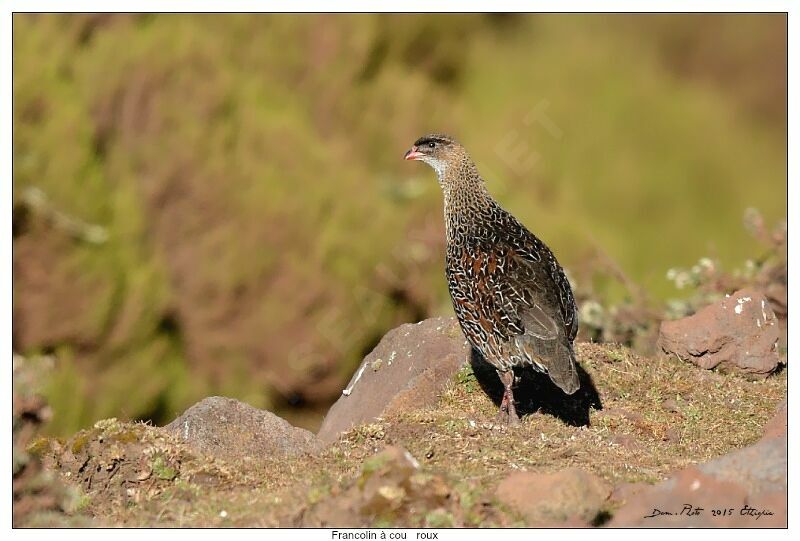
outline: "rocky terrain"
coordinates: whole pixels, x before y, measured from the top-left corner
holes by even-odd
[[[387,334],[363,361],[316,434],[293,426],[274,414],[228,398],[212,397],[201,401],[165,427],[105,419],[65,440],[35,437],[35,426],[47,410],[27,385],[32,361],[19,357],[15,372],[15,525],[174,526],[435,526],[562,526],[566,527],[717,526],[771,527],[787,525],[786,357],[778,351],[775,318],[769,303],[747,290],[735,293],[686,320],[663,324],[659,341],[663,353],[645,358],[620,345],[577,343],[582,388],[573,396],[562,395],[545,376],[521,372],[519,410],[525,415],[520,427],[498,424],[499,381],[481,358],[471,353],[453,318],[436,318],[401,326]]]
[[[201,15],[14,14],[13,261],[13,521],[16,526],[228,526],[357,525],[500,526],[771,525],[785,523],[787,308],[786,217],[786,15],[342,14]],[[522,373],[517,395],[524,423],[512,430],[496,421],[500,389],[495,373],[470,352],[452,319],[429,319],[452,311],[442,272],[444,246],[441,193],[433,175],[400,159],[410,142],[429,129],[454,133],[471,149],[496,198],[552,247],[569,273],[580,311],[580,392],[569,398],[536,374]]]
[[[606,271],[610,259],[659,303],[679,293],[663,276],[671,266],[686,266],[707,255],[726,269],[760,255],[761,248],[738,224],[745,207],[758,208],[768,224],[786,217],[786,14],[664,16],[441,14],[214,14],[15,14],[13,18],[13,348],[19,355],[51,355],[57,360],[43,393],[53,411],[46,431],[64,438],[102,418],[148,419],[161,426],[207,396],[230,396],[313,430],[360,361],[388,331],[403,323],[449,313],[450,304],[442,272],[444,244],[441,192],[432,173],[400,159],[411,143],[425,131],[452,132],[471,150],[496,199],[553,248],[584,299],[591,298],[607,309],[626,293]],[[603,340],[627,343],[631,328],[604,333]],[[586,331],[601,332],[584,317]]]

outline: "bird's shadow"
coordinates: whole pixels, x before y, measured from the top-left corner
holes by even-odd
[[[591,377],[580,365],[576,365],[581,387],[572,395],[567,395],[551,381],[548,375],[536,371],[529,367],[514,367],[514,373],[518,379],[514,389],[514,395],[517,411],[520,417],[538,412],[552,415],[573,426],[589,426],[589,409],[602,410],[602,405],[600,397]],[[470,365],[480,386],[499,408],[502,399],[504,388],[494,367],[487,362],[480,353],[473,348],[470,355]]]

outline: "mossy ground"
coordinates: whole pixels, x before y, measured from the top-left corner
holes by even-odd
[[[335,508],[339,500],[355,498],[370,475],[386,465],[373,457],[389,444],[405,448],[420,463],[421,473],[408,485],[424,487],[418,494],[448,494],[427,508],[411,489],[388,488],[383,492],[391,513],[368,509],[357,517],[339,517],[348,523],[378,526],[525,525],[524,521],[493,498],[497,484],[512,470],[551,472],[574,466],[591,471],[613,485],[628,482],[656,483],[678,468],[705,461],[756,441],[786,391],[786,371],[756,382],[733,375],[704,371],[673,358],[642,358],[619,346],[582,344],[577,348],[580,362],[598,390],[603,409],[589,409],[589,426],[572,426],[553,415],[536,413],[524,417],[521,426],[510,427],[497,423],[497,408],[482,389],[468,366],[457,375],[435,407],[409,411],[354,428],[319,455],[295,458],[259,457],[258,463],[228,463],[194,454],[179,441],[153,427],[108,421],[49,448],[58,456],[75,455],[82,469],[118,467],[125,478],[88,489],[85,474],[78,475],[87,497],[83,509],[103,524],[133,526],[278,526],[319,524],[321,510]],[[351,511],[355,504],[348,503],[339,507]],[[615,502],[605,512],[613,515]]]

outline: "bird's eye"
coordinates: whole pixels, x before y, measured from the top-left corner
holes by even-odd
[[[436,147],[435,142],[431,142],[427,145],[432,149]]]

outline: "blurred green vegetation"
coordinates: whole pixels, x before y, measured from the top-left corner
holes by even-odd
[[[431,130],[453,133],[471,151],[496,197],[552,247],[580,284],[581,268],[602,252],[657,299],[674,293],[665,271],[710,256],[726,264],[740,264],[757,248],[740,223],[745,208],[756,207],[770,223],[786,217],[786,16],[777,15],[613,16],[394,15],[16,15],[14,19],[14,346],[21,354],[52,354],[57,360],[47,395],[55,413],[50,431],[65,434],[103,417],[148,418],[161,424],[207,394],[224,394],[279,411],[292,406],[323,407],[336,397],[360,357],[397,323],[450,311],[443,274],[441,199],[432,171],[400,159],[414,138]],[[609,281],[594,286],[608,298],[623,294]]]

